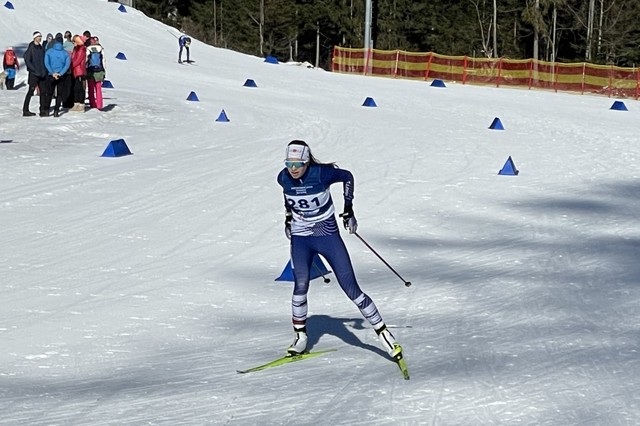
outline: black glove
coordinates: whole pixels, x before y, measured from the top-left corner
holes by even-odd
[[[345,228],[352,234],[356,232],[358,224],[354,214],[352,205],[345,205],[343,213],[339,216],[343,219],[343,224]]]
[[[290,241],[291,237],[291,225],[292,217],[293,217],[291,212],[287,212],[285,218],[285,234],[286,236]]]

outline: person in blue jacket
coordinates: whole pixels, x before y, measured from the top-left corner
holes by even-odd
[[[191,38],[185,35],[181,35],[178,40],[179,44],[179,54],[178,63],[182,63],[182,54],[184,48],[186,51],[186,62],[191,62],[190,59],[190,50]]]
[[[52,97],[57,87],[58,91],[53,113],[54,117],[58,117],[62,101],[66,98],[68,89],[68,77],[67,72],[71,64],[71,60],[70,56],[63,46],[63,38],[61,33],[58,33],[52,42],[53,46],[46,50],[44,61],[48,74],[45,82],[44,99],[44,107],[39,116],[48,116]]]
[[[283,189],[286,213],[285,222],[285,235],[290,239],[292,263],[295,281],[292,298],[292,319],[295,339],[286,351],[291,355],[303,353],[307,350],[307,334],[306,323],[308,310],[307,299],[312,261],[316,253],[321,255],[329,262],[341,288],[347,296],[358,308],[363,316],[372,325],[385,349],[393,359],[402,359],[402,349],[386,326],[373,300],[362,291],[356,279],[349,254],[339,233],[339,229],[335,216],[335,209],[329,187],[335,183],[343,183],[344,210],[342,216],[344,226],[351,234],[357,231],[357,222],[353,212],[354,180],[352,173],[333,164],[321,163],[313,156],[307,143],[300,140],[294,140],[286,147],[285,168],[278,173],[277,181]]]

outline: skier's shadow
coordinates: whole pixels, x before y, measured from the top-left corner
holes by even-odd
[[[307,318],[308,340],[308,348],[310,349],[317,344],[321,336],[327,334],[336,336],[348,345],[362,348],[384,357],[388,357],[385,351],[375,346],[363,342],[354,334],[349,329],[364,330],[364,319],[360,318],[336,318],[325,315],[312,315]],[[375,333],[371,328],[370,332]]]

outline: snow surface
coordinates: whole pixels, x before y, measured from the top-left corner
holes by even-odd
[[[93,31],[108,51],[107,76],[116,88],[105,90],[106,112],[66,113],[59,118],[21,117],[26,70],[19,71],[17,91],[0,91],[1,140],[0,149],[0,425],[226,424],[322,425],[634,425],[640,423],[640,237],[639,102],[624,99],[629,111],[610,111],[614,98],[457,85],[437,89],[424,82],[334,74],[289,64],[267,64],[261,59],[192,42],[193,65],[178,65],[176,31],[129,8],[126,14],[117,11],[118,4],[99,0],[12,0],[16,10],[0,8],[0,42],[23,51],[33,32]],[[282,194],[274,178],[281,168],[285,144],[296,137],[308,141],[317,157],[351,170],[356,178],[355,210],[362,235],[413,286],[408,288],[354,236],[343,233],[363,289],[374,299],[405,351],[412,378],[407,382],[379,346],[375,334],[334,282],[313,281],[310,295],[309,338],[315,350],[337,348],[335,353],[246,376],[235,373],[282,355],[293,337],[290,324],[290,283],[274,282],[288,261],[288,243],[283,234]],[[110,140],[124,138],[134,155],[114,159],[100,156]],[[520,172],[518,176],[497,175],[510,155]],[[487,129],[494,117],[501,118],[505,131]],[[361,107],[365,97],[374,97],[378,108]],[[215,122],[223,108],[231,122]],[[334,197],[341,210],[341,188],[335,187]],[[257,89],[242,86],[247,78],[256,80]],[[197,92],[200,102],[185,101],[191,91]],[[124,52],[129,60],[115,60],[116,52]]]

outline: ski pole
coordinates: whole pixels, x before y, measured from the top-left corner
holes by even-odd
[[[324,283],[329,283],[330,281],[330,279],[326,277],[318,265],[317,266],[315,262],[312,262],[312,264],[320,274],[324,280]]]
[[[354,232],[354,236],[355,234],[363,243],[368,248],[397,276],[401,279],[406,287],[409,287],[413,284],[409,281],[406,281],[399,273],[384,260],[381,255],[376,252],[357,232]]]

